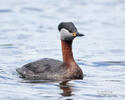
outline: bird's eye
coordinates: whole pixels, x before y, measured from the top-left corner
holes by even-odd
[[[72,31],[73,30],[69,30],[70,34]]]

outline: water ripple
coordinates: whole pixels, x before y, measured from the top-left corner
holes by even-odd
[[[9,13],[14,12],[10,9],[0,9],[0,13]]]
[[[43,10],[39,8],[29,7],[23,7],[21,10],[21,12],[25,12],[29,11],[34,12],[43,12]]]

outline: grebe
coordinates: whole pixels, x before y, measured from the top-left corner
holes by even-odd
[[[63,22],[59,24],[58,29],[60,31],[61,35],[60,35],[62,47],[62,50],[63,62],[58,60],[47,58],[42,59],[34,62],[29,63],[20,68],[17,68],[16,70],[23,78],[31,80],[57,80],[74,79],[83,79],[83,73],[79,66],[76,63],[73,57],[72,48],[72,43],[74,38],[78,36],[85,36],[82,34],[78,33],[77,29],[73,23],[71,22]]]

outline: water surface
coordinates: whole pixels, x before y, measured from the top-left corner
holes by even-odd
[[[60,0],[62,1],[54,0],[0,0],[0,87],[0,100],[58,100],[120,100],[124,100],[125,96],[125,33],[125,0],[81,0],[77,1],[73,0]],[[85,34],[86,36],[82,38],[78,38],[74,40],[73,48],[74,56],[76,61],[82,69],[85,75],[84,80],[73,80],[68,82],[64,82],[40,81],[29,81],[19,78],[19,76],[15,69],[18,68],[27,63],[33,61],[43,58],[52,58],[62,60],[61,52],[60,39],[59,33],[57,29],[58,24],[63,21],[70,21],[74,22],[80,32]]]

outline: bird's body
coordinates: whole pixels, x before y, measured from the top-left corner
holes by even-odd
[[[70,71],[68,70],[67,69],[66,65],[61,61],[53,59],[47,58],[45,58],[34,62],[29,63],[25,65],[21,68],[18,68],[17,71],[23,78],[33,80],[52,80],[50,79],[55,80],[71,79],[75,79],[73,76],[72,78],[70,74],[72,73],[69,74]],[[79,79],[83,77],[78,74],[80,73],[76,73],[76,74]]]
[[[15,69],[17,70],[17,71],[23,78],[31,80],[56,80],[73,79],[83,79],[83,73],[79,66],[76,63],[73,57],[72,48],[72,42],[76,35],[81,36],[83,35],[79,34],[73,35],[71,34],[74,32],[77,32],[77,30],[73,23],[69,22],[65,22],[67,23],[61,23],[59,26],[59,30],[61,33],[61,40],[62,48],[63,62],[58,60],[47,58],[42,59],[34,62],[29,63],[20,68]],[[74,31],[72,33],[68,33],[67,28],[71,29],[70,30],[70,31]],[[64,29],[65,27],[66,29]]]
[[[41,79],[62,79],[63,76],[61,74],[67,73],[66,72],[65,73],[66,69],[65,65],[61,61],[48,58],[46,58],[33,62],[29,63],[23,66],[22,68],[18,68],[17,70],[24,78],[29,79],[38,79],[36,80]]]

